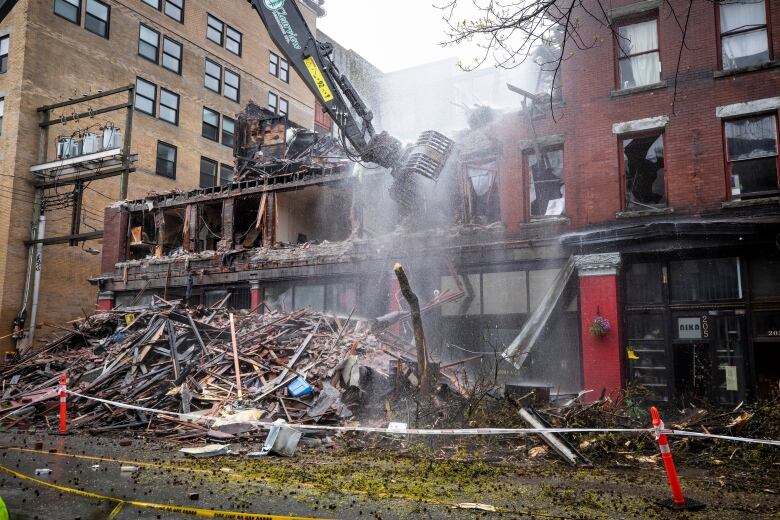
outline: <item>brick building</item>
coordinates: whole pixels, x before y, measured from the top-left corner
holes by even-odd
[[[40,153],[39,107],[133,84],[135,91],[131,153],[137,154],[136,171],[129,176],[128,197],[139,198],[151,191],[185,190],[216,184],[230,177],[233,164],[232,144],[235,116],[249,100],[269,106],[298,126],[311,129],[314,119],[314,97],[272,43],[261,20],[246,0],[20,0],[0,27],[0,240],[5,249],[0,259],[0,349],[14,348],[9,337],[13,321],[23,306],[30,228],[33,215],[33,178],[31,166],[55,159],[55,137],[95,131],[112,122],[126,135],[123,113],[99,114],[101,107],[124,100],[96,100],[52,112],[53,120],[77,112],[98,113],[50,128],[47,154]],[[44,246],[38,322],[61,323],[94,309],[94,290],[86,280],[100,271],[100,258],[93,254],[102,249],[102,239],[80,242],[76,248],[65,244]],[[103,229],[103,206],[119,197],[119,180],[115,178],[90,182],[85,189],[81,225],[84,231]],[[60,194],[68,189],[47,190],[44,199],[55,201],[45,210],[47,238],[70,234],[71,210]],[[324,12],[320,1],[298,2],[311,27]]]
[[[687,394],[728,404],[771,392],[779,380],[780,286],[777,128],[780,85],[780,31],[772,30],[772,21],[780,20],[780,4],[760,0],[729,3],[692,2],[686,47],[677,66],[682,34],[676,16],[687,12],[688,1],[614,1],[602,24],[581,12],[581,38],[597,44],[568,58],[562,66],[561,97],[550,107],[530,93],[517,98],[523,109],[497,119],[487,110],[471,114],[470,127],[458,136],[459,153],[435,185],[419,182],[426,202],[412,220],[400,220],[387,196],[388,173],[375,172],[356,177],[334,168],[325,176],[279,174],[272,185],[248,181],[206,191],[155,196],[107,209],[113,247],[103,249],[104,275],[93,280],[100,288],[102,306],[127,305],[156,294],[209,303],[231,294],[231,305],[247,309],[308,307],[375,317],[401,308],[391,269],[395,261],[403,262],[422,301],[436,301],[444,295],[461,295],[425,314],[430,349],[443,361],[503,352],[510,362],[497,362],[502,381],[550,388],[554,394],[593,389],[592,397],[615,392],[628,383],[644,385],[660,401]],[[204,230],[191,228],[182,252],[152,259],[132,257],[132,228],[143,224],[144,212],[161,215],[173,211],[191,215],[210,210],[224,244],[216,252],[191,240]],[[598,315],[611,322],[608,332],[593,335],[590,329]],[[262,224],[262,245],[256,236],[244,247],[255,221]]]

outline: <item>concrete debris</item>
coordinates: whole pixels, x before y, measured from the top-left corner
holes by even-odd
[[[230,445],[215,444],[211,444],[200,447],[189,447],[180,449],[179,451],[190,457],[199,458],[205,458],[226,455],[230,454]]]

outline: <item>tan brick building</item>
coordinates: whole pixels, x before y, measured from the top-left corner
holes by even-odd
[[[133,84],[137,85],[132,130],[132,152],[138,154],[137,172],[130,174],[128,198],[140,198],[150,191],[188,190],[228,174],[233,162],[229,123],[250,99],[261,105],[273,103],[278,111],[288,113],[290,122],[311,129],[314,121],[314,97],[271,42],[261,20],[246,0],[21,0],[0,26],[0,43],[7,53],[0,58],[0,123],[0,287],[0,350],[13,349],[12,322],[23,305],[28,248],[23,242],[30,238],[34,191],[30,167],[41,162],[38,107]],[[48,245],[44,248],[37,324],[63,323],[95,308],[95,289],[86,280],[100,272],[101,239],[77,245]],[[84,193],[83,230],[102,229],[103,207],[119,197],[119,177],[91,182]],[[55,137],[114,123],[125,133],[123,112],[110,112],[50,127],[47,160],[55,158]],[[46,237],[68,235],[71,229],[71,208],[62,203],[46,208]],[[78,111],[96,111],[103,106],[127,101],[124,94],[53,112],[56,119]],[[320,1],[298,0],[310,26],[315,28],[317,16],[323,14]],[[158,153],[175,153],[175,169],[167,168],[164,161],[158,165]],[[46,191],[47,199],[62,201],[68,189]],[[45,326],[35,333],[40,338],[55,330]]]

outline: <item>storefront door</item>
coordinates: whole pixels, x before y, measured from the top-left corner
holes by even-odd
[[[690,315],[678,315],[675,320],[677,332],[673,347],[673,357],[675,380],[675,389],[677,396],[684,399],[687,397],[712,400],[725,405],[738,403],[744,398],[746,387],[745,351],[746,342],[744,316],[733,312],[721,313],[711,311]]]

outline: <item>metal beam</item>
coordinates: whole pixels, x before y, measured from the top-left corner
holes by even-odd
[[[102,238],[105,232],[101,230],[75,235],[71,235],[60,237],[53,237],[40,240],[33,240],[25,241],[25,245],[30,245],[40,243],[44,245],[52,245],[66,243],[73,241],[78,242]]]
[[[116,111],[126,108],[132,107],[133,103],[122,103],[124,104],[115,105],[95,110],[88,111],[77,114],[73,114],[69,116],[60,118],[56,118],[49,121],[38,124],[42,127],[50,126],[64,123],[109,112]]]
[[[42,112],[76,104],[112,95],[134,89],[134,85],[133,84],[121,87],[91,95],[84,96],[80,98],[57,103],[50,105],[42,106],[37,109],[38,112]]]

